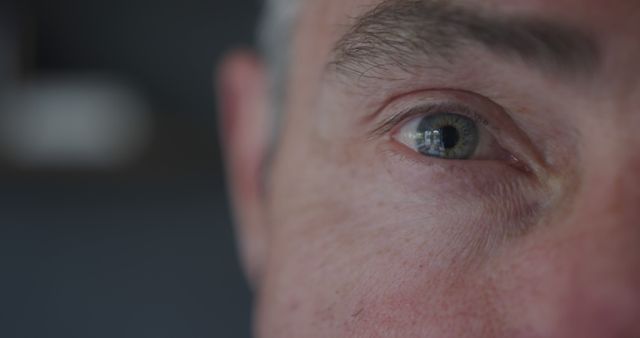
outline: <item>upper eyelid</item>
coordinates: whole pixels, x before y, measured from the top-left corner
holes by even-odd
[[[375,128],[369,133],[369,138],[374,138],[381,137],[387,134],[396,127],[406,121],[414,117],[421,116],[426,116],[437,113],[450,112],[459,113],[468,117],[487,128],[490,124],[489,120],[475,110],[464,104],[456,102],[437,102],[439,103],[421,104],[414,107],[395,113],[390,117],[377,124]]]

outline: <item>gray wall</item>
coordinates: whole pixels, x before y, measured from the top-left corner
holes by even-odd
[[[250,295],[237,263],[217,142],[215,110],[212,83],[213,65],[227,47],[236,43],[251,44],[258,1],[176,0],[40,0],[21,7],[21,65],[15,83],[21,85],[42,77],[63,77],[91,74],[110,74],[138,90],[151,107],[154,130],[151,144],[134,163],[122,168],[55,168],[19,166],[7,161],[0,162],[0,337],[132,337],[248,337]]]

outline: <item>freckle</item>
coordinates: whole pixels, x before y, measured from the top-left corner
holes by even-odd
[[[387,255],[391,253],[391,249],[389,248],[385,248],[381,249],[377,252],[381,255]]]
[[[298,310],[299,308],[299,303],[297,301],[293,301],[289,306],[289,310],[292,312],[294,312]]]

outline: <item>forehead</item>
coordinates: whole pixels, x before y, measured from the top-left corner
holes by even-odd
[[[489,13],[493,12],[508,15],[528,15],[543,18],[561,20],[567,23],[590,28],[597,32],[607,32],[612,33],[632,30],[637,33],[640,26],[640,1],[634,0],[443,0],[423,0],[444,2],[473,8],[477,8]],[[383,2],[417,2],[421,0],[300,0],[305,2],[302,13],[303,18],[302,25],[312,25],[316,27],[312,32],[316,35],[322,34],[323,30],[318,30],[318,24],[329,27],[336,23],[343,28],[348,25],[349,20],[357,17]]]

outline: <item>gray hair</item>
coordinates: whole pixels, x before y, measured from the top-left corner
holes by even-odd
[[[301,0],[265,0],[261,21],[258,28],[258,47],[265,61],[267,69],[267,79],[272,103],[271,108],[271,133],[267,153],[262,162],[261,178],[261,187],[263,194],[266,190],[267,178],[269,174],[279,140],[283,121],[287,91],[287,80],[291,56],[293,34],[297,19]]]
[[[279,118],[284,108],[284,104],[286,93],[286,81],[291,55],[291,42],[298,11],[301,0],[265,0],[264,8],[261,20],[258,29],[258,47],[266,63],[269,89],[271,93],[275,118]]]

